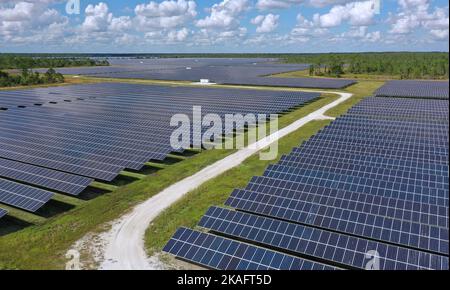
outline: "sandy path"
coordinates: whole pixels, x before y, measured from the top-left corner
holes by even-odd
[[[174,184],[164,190],[136,207],[130,212],[112,223],[112,229],[99,235],[101,242],[98,243],[100,249],[96,248],[95,252],[101,252],[100,265],[100,269],[110,270],[117,269],[129,270],[138,269],[157,269],[162,266],[156,261],[149,259],[146,254],[144,247],[144,238],[145,232],[152,220],[156,218],[162,211],[166,209],[189,192],[197,188],[204,183],[239,165],[246,159],[280,139],[289,134],[297,130],[312,120],[329,119],[329,117],[323,116],[325,112],[352,97],[352,94],[335,92],[321,92],[340,95],[339,99],[329,104],[298,120],[268,137],[262,139],[254,144],[242,149],[231,155],[205,168],[197,173]]]

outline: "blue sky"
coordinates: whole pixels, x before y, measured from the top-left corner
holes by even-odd
[[[129,1],[109,1],[79,0],[80,8],[79,15],[75,9],[66,9],[68,1],[77,4],[77,0],[37,0],[33,1],[11,0],[0,0],[0,52],[208,52],[311,52],[384,51],[412,50],[417,51],[448,51],[449,35],[448,1],[438,0],[231,0],[176,0],[154,1],[135,0]]]

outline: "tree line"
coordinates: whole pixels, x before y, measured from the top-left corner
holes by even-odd
[[[64,77],[62,74],[58,73],[51,67],[46,73],[42,74],[38,72],[34,72],[28,69],[23,69],[21,73],[13,75],[2,71],[0,71],[0,87],[22,86],[31,85],[47,84],[62,83],[64,82]]]
[[[309,75],[314,76],[330,76],[339,77],[346,73],[357,74],[366,74],[379,75],[396,76],[402,79],[448,79],[449,75],[449,58],[448,53],[362,53],[358,54],[330,54],[308,55],[298,56],[292,55],[285,58],[286,62],[291,63],[310,63]]]
[[[88,66],[108,66],[109,62],[106,60],[99,60],[88,58],[75,58],[77,57],[69,58],[43,57],[36,57],[16,55],[0,55],[0,70],[11,69],[21,69],[44,68],[58,68],[65,67]]]

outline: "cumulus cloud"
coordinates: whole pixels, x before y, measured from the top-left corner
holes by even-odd
[[[343,4],[347,3],[354,2],[354,0],[309,0],[309,4],[314,7],[323,7],[331,5]]]
[[[342,23],[347,22],[353,26],[366,26],[372,24],[374,18],[376,14],[375,5],[376,5],[375,0],[369,0],[371,1],[355,2],[348,3],[345,5],[337,5],[333,7],[328,13],[321,15],[315,14],[314,18],[316,23],[320,26],[325,28],[336,27],[341,25]]]
[[[159,3],[152,1],[147,4],[138,4],[135,9],[137,28],[143,31],[148,31],[158,29],[171,29],[185,25],[188,22],[192,20],[198,15],[196,10],[197,6],[194,1],[178,0],[170,0]]]
[[[279,21],[279,15],[269,14],[265,15],[259,15],[253,19],[251,21],[252,24],[257,25],[256,31],[259,33],[268,33],[272,32],[278,27]]]
[[[220,3],[213,5],[210,10],[210,15],[204,18],[197,21],[196,26],[201,28],[212,29],[210,28],[228,29],[239,26],[239,22],[238,17],[245,11],[249,8],[249,0],[225,0]]]
[[[401,10],[395,15],[391,16],[390,20],[391,24],[390,33],[402,35],[409,34],[419,29],[424,29],[432,36],[436,39],[443,40],[448,39],[449,31],[449,17],[448,8],[436,7],[434,11],[430,11],[430,0],[399,0],[398,3]]]
[[[67,18],[59,14],[57,10],[49,8],[48,9],[47,4],[53,1],[36,1],[32,2],[22,1],[8,1],[0,5],[0,37],[3,37],[3,40],[14,43],[19,43],[28,42],[33,43],[38,41],[43,43],[55,40],[55,35],[62,36],[68,22]],[[53,32],[49,30],[53,28]]]
[[[350,39],[365,42],[377,42],[381,40],[381,33],[382,32],[378,31],[369,32],[369,27],[367,26],[361,26],[357,27],[353,27],[348,31],[341,34],[338,38],[341,38],[342,40],[346,40]]]
[[[279,9],[283,9],[291,7],[292,5],[301,4],[305,2],[304,0],[258,0],[256,7],[261,10]]]
[[[172,42],[181,42],[186,40],[189,34],[189,30],[187,28],[183,28],[183,29],[171,31],[168,34],[168,40]]]

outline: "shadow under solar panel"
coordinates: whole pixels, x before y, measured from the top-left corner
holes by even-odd
[[[5,216],[8,212],[5,210],[1,208],[0,209],[0,219]]]

